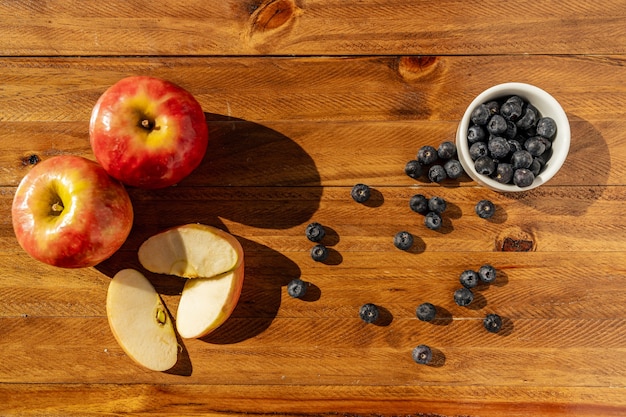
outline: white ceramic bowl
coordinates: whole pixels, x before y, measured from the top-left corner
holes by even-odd
[[[522,83],[504,83],[489,88],[478,95],[467,108],[459,124],[456,136],[456,142],[458,157],[466,173],[476,182],[493,190],[504,192],[515,192],[526,191],[537,187],[547,182],[559,171],[566,159],[570,145],[570,126],[566,113],[556,99],[545,91],[533,85]],[[513,184],[503,184],[487,176],[478,173],[474,167],[474,163],[469,154],[469,147],[467,139],[467,132],[471,124],[470,117],[472,112],[478,105],[494,100],[506,98],[513,95],[517,95],[529,102],[538,109],[542,117],[551,117],[557,124],[557,133],[552,142],[552,154],[543,169],[530,186],[521,188]]]

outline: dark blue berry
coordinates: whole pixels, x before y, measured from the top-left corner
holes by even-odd
[[[517,95],[512,95],[506,99],[506,102],[510,102],[515,103],[521,106],[523,106],[525,102],[523,98]]]
[[[486,155],[480,157],[475,161],[474,166],[476,171],[480,174],[489,176],[494,172],[496,168],[496,164],[492,157]]]
[[[478,275],[480,280],[485,283],[491,283],[495,281],[496,277],[496,269],[492,266],[488,264],[481,266],[478,271]]]
[[[312,248],[310,253],[313,260],[318,262],[322,262],[326,260],[327,259],[329,254],[328,250],[325,246],[321,244],[317,244]]]
[[[471,290],[467,288],[463,287],[458,289],[454,292],[454,300],[457,305],[461,306],[465,306],[470,305],[474,298],[474,296]]]
[[[406,163],[404,171],[405,171],[405,174],[414,179],[418,179],[421,177],[422,173],[422,165],[416,160],[411,160]]]
[[[472,144],[469,149],[469,153],[472,160],[474,160],[474,161],[482,156],[484,156],[488,155],[488,148],[486,143],[484,142],[477,142],[473,144]]]
[[[287,286],[287,290],[289,295],[294,298],[302,298],[306,293],[308,284],[300,279],[296,278],[289,282]]]
[[[515,171],[513,177],[513,183],[521,188],[530,186],[533,182],[535,177],[533,173],[529,169],[525,168],[521,168],[516,170]]]
[[[507,129],[507,123],[506,119],[502,116],[497,114],[491,117],[488,122],[486,127],[488,132],[493,135],[497,136],[505,133]]]
[[[461,164],[458,160],[454,159],[449,159],[451,160],[446,161],[444,165],[444,169],[448,177],[452,179],[456,179],[460,177],[464,172],[463,168]]]
[[[488,121],[492,114],[489,108],[485,104],[481,104],[474,109],[471,114],[470,118],[473,123],[477,125],[486,125]]]
[[[528,104],[525,111],[523,115],[516,123],[517,127],[522,130],[527,130],[536,125],[537,121],[539,117],[539,113],[535,107],[530,104]]]
[[[436,309],[434,305],[430,303],[423,303],[418,306],[416,310],[416,314],[417,318],[421,321],[429,322],[433,320],[436,316]]]
[[[468,130],[467,138],[468,142],[470,145],[477,142],[485,140],[487,136],[486,133],[485,129],[481,126],[477,125],[472,125]]]
[[[519,140],[515,139],[509,139],[508,141],[510,148],[510,152],[513,153],[520,150],[524,150],[524,149],[522,145]]]
[[[545,145],[545,149],[544,153],[548,151],[552,148],[552,142],[548,139],[542,136],[534,136]]]
[[[433,357],[432,350],[429,346],[425,345],[419,345],[413,349],[412,353],[412,357],[415,362],[419,364],[427,365],[431,362]]]
[[[410,249],[413,244],[414,240],[412,234],[406,231],[402,231],[397,233],[394,237],[394,246],[401,250],[406,250]]]
[[[361,306],[359,311],[359,315],[361,319],[367,323],[373,323],[377,321],[379,317],[379,310],[376,304],[368,303]]]
[[[556,122],[552,118],[548,117],[543,117],[537,122],[536,129],[536,134],[542,136],[548,139],[552,139],[555,135],[557,130]]]
[[[409,205],[412,211],[422,214],[426,214],[428,211],[428,199],[424,195],[420,194],[416,194],[411,197],[409,201]]]
[[[539,156],[543,154],[546,148],[544,143],[536,135],[526,140],[524,144],[525,149],[533,156]]]
[[[479,282],[479,278],[477,273],[475,271],[471,270],[464,270],[460,275],[459,280],[461,284],[464,287],[470,289],[468,288],[473,288],[477,286]]]
[[[518,120],[522,115],[522,104],[515,100],[508,99],[506,102],[501,105],[500,109],[500,113],[506,120],[514,122]]]
[[[477,215],[481,218],[486,219],[493,217],[495,210],[495,206],[490,200],[483,199],[478,202],[475,206],[475,211]]]
[[[417,158],[418,162],[423,165],[429,165],[433,163],[437,160],[438,156],[437,151],[433,146],[427,145],[421,147],[418,151]]]
[[[541,162],[536,158],[534,158],[533,161],[528,169],[530,170],[535,177],[538,176],[542,168]]]
[[[433,165],[429,168],[428,175],[429,180],[436,183],[439,183],[443,181],[447,178],[447,175],[445,170],[443,166],[441,165],[435,164],[437,165]]]
[[[508,141],[503,137],[495,136],[488,141],[488,148],[491,156],[494,158],[499,160],[502,159],[508,155],[510,151],[510,146]]]
[[[502,320],[500,316],[496,314],[488,314],[483,321],[483,325],[486,330],[492,333],[497,333],[501,330],[502,326]]]
[[[453,158],[456,154],[456,146],[453,142],[449,141],[443,141],[439,146],[437,150],[438,157],[441,159],[449,159]]]
[[[500,183],[504,184],[508,184],[512,181],[513,173],[514,172],[511,164],[507,163],[499,163],[496,168],[493,178]]]
[[[504,135],[507,139],[514,139],[517,135],[518,132],[517,127],[515,123],[510,121],[507,121],[507,129]]]
[[[354,200],[359,203],[363,203],[370,199],[371,193],[370,187],[365,184],[359,183],[354,186],[351,191],[351,195]]]
[[[436,196],[435,197],[431,197],[428,202],[428,210],[437,213],[442,213],[446,210],[447,206],[446,202],[443,198]]]
[[[512,154],[511,159],[511,164],[514,171],[521,168],[529,168],[533,160],[533,156],[529,152],[525,150],[520,150],[522,151],[517,151]]]
[[[320,223],[314,222],[307,225],[305,230],[305,234],[308,239],[313,242],[320,242],[325,236],[325,229]]]
[[[493,100],[486,103],[485,104],[485,105],[488,109],[490,113],[490,115],[492,115],[500,113],[500,104],[497,100]]]
[[[427,227],[432,230],[437,230],[441,228],[442,224],[442,220],[441,216],[437,213],[433,212],[428,212],[425,216],[424,222],[426,226]]]

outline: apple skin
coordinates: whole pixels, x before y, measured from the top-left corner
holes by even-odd
[[[66,268],[77,268],[93,266],[108,258],[120,248],[127,238],[133,223],[133,209],[128,193],[122,184],[110,177],[102,167],[95,162],[79,156],[64,155],[52,157],[37,164],[22,179],[16,191],[12,206],[12,221],[15,234],[21,247],[33,258],[50,265]]]
[[[108,88],[99,98],[92,111],[89,129],[91,146],[97,160],[111,176],[127,185],[151,189],[162,188],[176,184],[198,167],[205,155],[208,143],[208,130],[203,110],[193,95],[181,87],[166,80],[147,76],[132,76],[120,80]]]

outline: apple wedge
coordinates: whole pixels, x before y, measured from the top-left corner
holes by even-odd
[[[214,277],[206,278],[188,279],[183,289],[177,311],[176,326],[181,338],[199,338],[208,334],[220,326],[229,317],[236,306],[241,292],[244,278],[244,265],[242,261],[236,269]]]
[[[111,281],[108,288],[106,304],[107,315],[110,327],[114,336],[121,347],[129,357],[142,366],[155,371],[165,371],[171,368],[176,364],[178,356],[178,344],[172,320],[156,290],[144,275],[133,269],[125,269],[118,272]]]
[[[243,250],[238,240],[232,235],[220,229],[211,226],[199,224],[188,224],[168,229],[149,238],[140,246],[138,253],[139,260],[143,267],[152,272],[179,276],[186,278],[204,278],[213,277],[236,269],[243,260]]]

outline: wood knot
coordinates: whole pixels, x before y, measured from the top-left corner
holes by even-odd
[[[251,23],[252,31],[256,31],[263,32],[276,29],[284,25],[294,17],[299,9],[296,5],[293,0],[267,0],[254,8],[251,18],[252,18]]]
[[[399,58],[397,66],[399,74],[406,79],[414,79],[428,74],[436,68],[436,64],[439,59],[435,56],[405,56]]]
[[[496,250],[506,252],[528,252],[536,250],[535,238],[531,234],[516,227],[512,227],[502,231],[498,236],[496,240]]]

